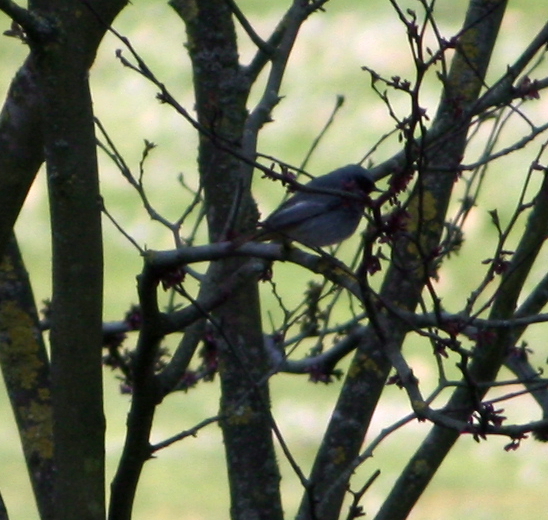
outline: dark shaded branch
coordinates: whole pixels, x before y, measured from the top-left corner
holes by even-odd
[[[252,280],[260,276],[264,269],[263,262],[252,261],[244,264],[230,275],[228,279],[218,285],[210,291],[201,291],[196,304],[192,303],[184,309],[165,315],[164,332],[168,334],[176,331],[186,331],[182,342],[175,351],[172,358],[157,377],[161,395],[166,395],[174,389],[188,368],[199,341],[203,338],[202,327],[199,327],[201,332],[195,336],[192,325],[199,321],[203,321],[207,314],[227,302],[240,287]]]
[[[220,418],[219,416],[215,416],[206,419],[202,421],[193,427],[165,440],[158,443],[150,446],[151,453],[154,453],[160,450],[168,447],[175,443],[180,441],[190,436],[196,437],[200,430],[207,426],[218,422]]]
[[[280,244],[272,243],[271,244],[250,242],[237,247],[231,242],[219,242],[213,244],[191,247],[183,247],[176,250],[166,251],[147,251],[146,256],[146,261],[159,272],[189,263],[218,260],[233,257],[256,257],[271,261],[285,261],[297,264],[312,272],[323,275],[331,281],[345,288],[360,299],[361,297],[360,289],[354,274],[340,261],[332,256],[320,251],[321,254],[312,254],[294,247],[288,248]]]
[[[245,75],[239,62],[235,28],[232,13],[224,0],[200,0],[193,3],[193,9],[188,11],[186,2],[171,0],[170,4],[185,22],[189,54],[193,66],[195,101],[198,123],[217,138],[200,140],[198,158],[201,185],[203,189],[210,241],[215,243],[234,233],[238,235],[252,231],[258,218],[258,212],[251,193],[251,183],[254,164],[242,143],[246,139],[244,126],[247,115],[247,102],[252,83]],[[220,424],[223,434],[231,499],[231,515],[234,520],[252,517],[275,520],[283,517],[279,485],[280,478],[272,436],[268,380],[263,380],[267,370],[266,355],[262,346],[262,329],[257,279],[250,278],[233,294],[229,304],[223,305],[211,314],[221,385]],[[198,300],[232,275],[244,262],[239,259],[227,259],[210,266],[199,291]],[[215,56],[216,64],[211,67],[211,56]],[[247,419],[240,420],[242,412]]]
[[[41,130],[41,120],[36,73],[33,57],[29,57],[17,73],[11,84],[0,118],[0,256],[7,245],[11,232],[27,194],[39,168],[43,161],[43,140]]]
[[[1,494],[0,495],[0,520],[9,520],[9,515]]]
[[[508,67],[506,74],[484,93],[475,105],[474,110],[475,114],[480,114],[489,108],[495,106],[505,105],[509,103],[517,97],[524,95],[512,86],[521,73],[529,66],[531,62],[538,53],[545,48],[548,41],[548,22],[540,31],[525,50],[514,63]]]
[[[38,15],[34,11],[23,8],[16,3],[10,0],[0,0],[0,9],[24,30],[26,34],[36,41],[50,38],[54,34],[55,30],[50,21],[47,20]]]
[[[257,47],[259,49],[267,55],[272,55],[276,50],[268,44],[268,43],[261,39],[234,0],[225,0],[228,5],[242,27],[245,31],[248,36],[251,40]]]
[[[513,86],[515,81],[531,63],[534,58],[548,41],[548,25],[545,25],[531,43],[514,64],[509,67],[506,74],[484,92],[479,99],[469,107],[460,107],[466,112],[468,117],[481,115],[492,108],[507,105],[516,99],[521,99],[528,94]],[[380,179],[395,171],[400,171],[405,163],[406,159],[405,152],[401,151],[371,169],[372,174],[375,179]],[[450,137],[449,133],[453,133],[456,129],[439,128],[433,125],[423,137],[416,140],[416,147],[425,150]],[[546,130],[546,125],[533,128],[530,135],[523,138],[518,142],[504,151],[493,156],[490,160],[494,159],[524,146],[538,135]],[[537,92],[548,86],[548,80],[537,80],[531,84],[532,92]],[[463,168],[467,169],[472,166],[468,165]]]
[[[41,520],[54,520],[53,488],[54,482],[51,390],[50,381],[49,361],[39,322],[38,315],[28,276],[15,237],[12,237],[0,266],[0,362],[4,381],[18,428],[27,468],[40,514]],[[2,515],[0,506],[0,519]]]
[[[293,360],[287,359],[274,365],[279,372],[301,374],[310,373],[316,370],[321,373],[329,375],[338,362],[355,349],[363,339],[366,332],[366,327],[359,327],[348,334],[334,346],[325,352],[299,360]]]
[[[159,401],[159,394],[154,372],[156,358],[164,330],[163,319],[158,307],[157,288],[159,279],[154,272],[146,266],[138,279],[138,290],[143,323],[139,336],[132,365],[132,400],[127,422],[126,438],[122,455],[114,478],[111,485],[111,498],[108,517],[111,520],[131,520],[132,508],[138,482],[145,462],[150,458],[152,451],[149,440],[155,409]]]
[[[284,28],[283,34],[276,48],[276,52],[270,57],[271,69],[261,98],[256,107],[252,110],[247,118],[243,135],[244,139],[242,147],[244,153],[247,157],[254,158],[257,144],[258,132],[263,125],[270,120],[272,108],[280,101],[279,92],[286,66],[300,27],[309,14],[305,3],[300,0],[294,0],[290,8],[282,21]]]
[[[504,3],[484,5],[480,2],[472,2],[463,27],[475,29],[462,32],[448,77],[444,79],[444,93],[431,130],[426,135],[419,119],[413,119],[414,127],[422,135],[418,144],[411,129],[405,133],[407,139],[405,149],[386,164],[394,163],[396,171],[408,171],[414,167],[418,170],[418,178],[406,207],[409,217],[406,232],[397,236],[392,251],[392,262],[380,291],[380,300],[389,302],[391,306],[413,310],[422,298],[422,292],[432,272],[433,251],[438,247],[449,201],[460,162],[464,152],[472,108],[484,84],[483,80],[504,11]],[[337,519],[346,491],[346,483],[336,480],[347,469],[333,459],[334,448],[343,449],[348,463],[357,455],[374,409],[382,392],[391,364],[397,362],[401,378],[409,392],[417,393],[410,369],[397,352],[409,330],[408,324],[396,318],[389,318],[385,309],[375,310],[375,304],[365,300],[371,324],[370,332],[358,348],[342,390],[322,446],[315,462],[310,480],[316,497],[316,502],[305,494],[299,513],[299,519],[313,519],[319,516],[331,520]],[[392,512],[378,518],[404,519],[420,494],[409,493],[408,485],[405,491],[398,489],[388,497],[385,506]],[[376,360],[374,379],[364,367],[364,352],[381,352],[385,360]],[[335,479],[340,485],[326,497],[324,491]],[[354,423],[351,437],[343,426],[345,419]],[[418,111],[416,96],[412,96],[411,109]],[[423,73],[417,63],[417,82],[421,79]],[[368,294],[367,279],[362,282],[364,294]],[[374,172],[382,175],[386,169],[384,165]],[[419,403],[424,401],[418,393]]]
[[[507,270],[503,275],[492,306],[489,319],[503,320],[511,318],[515,311],[516,302],[522,290],[524,282],[548,232],[548,182],[545,176],[521,240]],[[394,518],[394,512],[398,510],[398,518],[409,510],[410,504],[404,508],[401,503],[401,496],[409,496],[409,486],[412,481],[413,497],[417,498],[459,436],[458,431],[435,426],[424,441],[402,473],[388,500],[378,516],[379,519]],[[515,345],[515,334],[511,327],[491,330],[487,340],[482,342],[481,347],[475,349],[474,356],[466,368],[466,377],[469,382],[480,383],[492,382],[507,357],[510,348]],[[449,401],[446,409],[462,420],[466,420],[481,400],[488,388],[472,384],[457,388]],[[428,460],[430,470],[424,475],[418,477],[414,465],[417,460]],[[523,432],[518,428],[515,433],[519,437]]]
[[[73,1],[32,0],[30,8],[55,29],[55,42],[30,33],[30,47],[35,57],[36,81],[41,103],[43,145],[46,159],[52,235],[52,296],[50,340],[51,348],[51,376],[55,470],[54,503],[66,518],[104,519],[105,514],[104,436],[105,428],[102,380],[102,294],[103,268],[101,222],[98,175],[92,104],[88,80],[89,70],[108,25],[124,6],[125,0],[112,1],[94,0],[75,6]],[[102,21],[97,18],[95,11],[102,13]]]

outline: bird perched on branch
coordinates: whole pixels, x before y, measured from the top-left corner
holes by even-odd
[[[276,240],[283,241],[294,240],[310,247],[321,247],[338,243],[352,235],[358,226],[364,210],[369,201],[368,195],[374,191],[378,191],[371,176],[367,170],[358,165],[347,165],[310,181],[299,191],[282,204],[260,224],[262,229],[255,239],[262,240]]]

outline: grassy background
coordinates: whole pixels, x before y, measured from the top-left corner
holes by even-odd
[[[331,112],[337,94],[347,97],[342,111],[307,169],[319,175],[337,166],[359,160],[392,124],[384,106],[370,92],[370,79],[360,68],[366,64],[386,76],[413,77],[405,34],[387,1],[339,1],[328,4],[327,12],[313,16],[303,28],[289,64],[281,102],[261,136],[260,151],[297,165]],[[160,145],[147,164],[147,180],[152,201],[163,214],[175,219],[190,199],[176,179],[180,172],[191,186],[197,186],[195,166],[196,138],[189,126],[169,108],[154,101],[155,90],[136,74],[122,68],[113,55],[120,44],[111,34],[105,38],[91,75],[96,111],[131,167],[137,167],[144,138]],[[465,436],[457,445],[412,515],[414,520],[435,518],[480,520],[495,518],[537,520],[547,508],[548,461],[546,446],[527,441],[516,453],[503,452],[504,439],[494,439],[480,445]],[[214,425],[164,452],[146,466],[137,499],[135,520],[154,520],[228,518],[228,500],[220,430]],[[536,148],[530,152],[498,162],[484,191],[486,205],[476,209],[466,228],[467,244],[443,274],[437,286],[449,310],[458,309],[484,271],[480,261],[488,256],[495,243],[486,210],[502,204],[501,219],[507,219],[515,205],[521,180]],[[116,21],[116,28],[128,37],[153,69],[187,109],[193,107],[190,68],[183,45],[185,38],[183,25],[164,2],[135,0]],[[275,415],[294,455],[306,474],[341,384],[327,386],[313,385],[301,378],[280,375],[271,381]],[[38,178],[16,228],[39,301],[49,296],[49,234],[44,174]],[[0,396],[0,487],[12,520],[37,518],[10,409],[3,391]],[[172,247],[169,235],[146,217],[134,192],[108,161],[101,156],[101,180],[106,203],[115,216],[140,243],[150,248]],[[105,222],[106,297],[105,320],[119,319],[135,299],[134,278],[140,268],[140,258],[109,222]],[[371,517],[429,426],[414,423],[390,437],[356,476],[356,486],[379,467],[383,472],[363,502]],[[170,396],[160,408],[153,433],[156,442],[190,427],[218,410],[218,388],[214,382],[187,393]],[[493,80],[518,56],[526,41],[545,21],[548,8],[535,0],[514,2],[508,11],[489,76]],[[108,370],[105,374],[106,397],[108,486],[123,445],[128,396],[119,395],[117,382]],[[261,36],[267,37],[286,3],[248,0],[241,4]],[[371,436],[410,411],[404,394],[390,387],[376,414]],[[0,38],[1,95],[26,53],[25,47],[13,39]],[[446,37],[458,30],[467,2],[438,1],[439,21]],[[425,344],[405,346],[422,383],[435,386],[435,371],[427,361]],[[287,517],[292,518],[300,497],[300,487],[281,454],[279,458],[284,474],[283,489]],[[279,288],[290,301],[297,301],[305,287],[302,272],[283,267],[276,275],[290,281]],[[284,194],[279,185],[257,180],[257,197],[262,213],[267,214]],[[440,85],[433,79],[425,88],[423,105],[434,115]],[[541,365],[546,360],[542,349],[543,327],[536,326],[528,337]],[[526,400],[505,407],[514,420],[528,420],[531,403]],[[546,120],[548,108],[543,100],[534,104],[529,115],[537,121]],[[373,156],[378,162],[398,149],[392,141]],[[254,50],[242,34],[242,61],[247,63]],[[405,100],[394,97],[394,105],[402,116],[408,110]],[[265,293],[264,312],[277,312],[271,297]],[[0,14],[0,29],[9,28],[8,20]],[[264,76],[251,99],[257,101]],[[416,1],[401,3],[420,11]],[[167,346],[174,346],[177,340],[170,338]]]

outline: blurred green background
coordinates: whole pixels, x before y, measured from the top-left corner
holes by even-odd
[[[324,13],[314,14],[304,26],[290,60],[282,92],[284,97],[261,136],[260,151],[297,166],[331,113],[337,95],[345,95],[345,104],[307,168],[311,173],[322,174],[341,164],[358,161],[393,124],[384,106],[371,92],[369,75],[360,69],[364,64],[386,76],[414,77],[404,29],[387,1],[332,0]],[[151,200],[159,211],[173,220],[189,202],[189,196],[176,179],[181,172],[189,186],[197,187],[195,133],[172,109],[155,101],[155,89],[137,74],[123,68],[115,57],[115,50],[124,46],[112,35],[106,36],[91,74],[96,114],[105,125],[128,164],[137,170],[145,138],[159,145],[146,165],[146,180]],[[507,453],[502,449],[508,440],[494,439],[480,444],[463,437],[410,517],[415,520],[436,518],[480,520],[497,518],[534,520],[542,518],[548,506],[548,446],[526,441],[517,452]],[[198,520],[228,518],[228,499],[222,442],[218,426],[211,425],[198,434],[164,451],[146,465],[139,489],[134,518],[138,520]],[[466,227],[466,242],[459,256],[454,257],[436,285],[448,310],[458,310],[484,272],[481,260],[489,257],[496,240],[486,211],[498,206],[503,222],[513,212],[524,174],[538,147],[529,150],[496,163],[483,193],[485,204],[476,209]],[[134,0],[116,21],[115,27],[130,40],[147,63],[185,107],[193,109],[191,71],[184,47],[184,26],[164,1]],[[305,378],[277,376],[271,381],[274,413],[295,457],[307,474],[341,382],[326,386],[309,383]],[[50,253],[45,180],[43,172],[34,185],[16,229],[33,280],[37,302],[50,296]],[[0,488],[12,519],[37,520],[36,513],[9,404],[3,390],[0,394]],[[164,229],[147,218],[136,194],[105,156],[101,155],[101,182],[107,208],[141,245],[155,249],[172,247],[172,239]],[[106,299],[105,320],[118,320],[136,299],[134,281],[142,263],[137,253],[109,222],[105,221]],[[403,466],[428,429],[427,424],[411,424],[388,438],[356,475],[356,488],[378,467],[383,472],[363,500],[364,509],[372,517]],[[492,80],[502,74],[548,17],[548,5],[534,0],[510,3],[488,78]],[[153,433],[154,443],[190,427],[218,411],[217,383],[204,384],[186,394],[171,395],[159,409]],[[120,395],[114,374],[105,371],[107,431],[108,487],[123,445],[128,396]],[[289,2],[250,0],[239,2],[260,35],[266,38]],[[389,387],[376,415],[369,439],[410,411],[405,395]],[[3,97],[10,80],[26,54],[26,47],[12,38],[2,37],[0,41],[0,93]],[[443,35],[449,37],[458,30],[468,2],[440,0],[436,12]],[[427,345],[413,344],[405,346],[416,373],[426,387],[436,385],[436,370],[429,362]],[[283,296],[296,303],[307,285],[302,273],[282,266],[277,274]],[[282,484],[287,518],[293,517],[301,495],[299,483],[280,453],[284,479]],[[284,194],[280,185],[258,179],[257,198],[263,216],[272,210]],[[535,326],[527,336],[539,367],[545,363],[543,326]],[[440,86],[432,77],[423,92],[422,105],[434,116]],[[530,420],[531,401],[503,404],[513,421]],[[528,115],[537,122],[545,121],[548,113],[545,99],[534,103]],[[372,159],[378,163],[398,150],[394,139],[375,152]],[[247,63],[255,50],[242,33],[240,40],[242,61]],[[264,314],[279,312],[265,287]],[[400,116],[407,114],[406,98],[392,97]],[[259,98],[265,77],[260,79],[250,105]],[[410,0],[400,4],[420,12],[420,3]],[[0,30],[10,27],[7,18],[0,14]],[[176,338],[169,338],[167,347],[176,346]],[[514,129],[518,134],[525,127],[517,124]]]

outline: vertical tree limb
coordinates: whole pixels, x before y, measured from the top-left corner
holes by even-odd
[[[151,455],[151,451],[149,438],[155,411],[159,400],[158,386],[155,377],[155,361],[161,341],[164,335],[161,315],[159,311],[157,294],[158,278],[152,269],[146,265],[138,279],[138,290],[143,320],[135,355],[132,361],[132,400],[127,422],[127,433],[121,460],[111,486],[111,498],[108,519],[113,520],[130,520],[137,486],[144,465]]]
[[[471,0],[464,26],[470,29],[462,35],[447,81],[443,99],[435,121],[446,126],[455,110],[451,108],[457,94],[462,101],[459,105],[464,111],[471,110],[484,83],[484,77],[498,33],[507,1]],[[406,518],[414,505],[458,438],[460,432],[435,426],[409,462],[375,518],[379,520],[394,520]],[[466,135],[466,122],[464,119],[460,139],[451,141],[449,156],[445,156],[442,149],[436,153],[436,161],[440,166],[456,164],[463,155]],[[469,391],[465,390],[468,409],[458,416],[467,417],[471,412]],[[452,399],[449,406],[452,410],[456,401],[463,402],[462,398]],[[498,370],[497,366],[491,374],[493,378]],[[457,389],[455,395],[462,395],[461,389]]]
[[[275,520],[283,518],[279,484],[280,478],[275,456],[270,423],[270,407],[268,386],[264,379],[268,366],[263,344],[259,297],[256,278],[251,278],[234,293],[229,304],[223,306],[213,314],[217,339],[221,385],[221,426],[223,433],[231,498],[231,516],[234,520],[248,518]],[[192,2],[171,0],[170,4],[186,23],[189,55],[192,61],[198,122],[218,138],[240,150],[247,113],[246,106],[250,85],[239,64],[235,33],[230,6],[223,0],[200,0]],[[252,168],[242,163],[231,154],[216,146],[215,140],[201,134],[198,160],[208,219],[210,241],[219,241],[234,233],[243,233],[255,227],[258,214],[250,192]],[[242,259],[227,259],[211,265],[201,289],[201,293],[222,283],[242,266]],[[254,150],[246,149],[245,153],[254,155]]]
[[[43,161],[43,146],[41,128],[41,119],[39,107],[39,97],[36,82],[36,75],[32,57],[28,57],[11,83],[0,117],[0,256],[7,245],[14,225],[22,205],[38,170]]]
[[[31,287],[15,238],[11,238],[0,266],[0,363],[7,391],[17,424],[29,475],[38,507],[41,520],[54,520],[53,500],[53,484],[54,480],[51,394],[50,387],[49,361],[39,324],[39,320]]]
[[[56,519],[101,519],[105,517],[104,478],[104,425],[102,386],[102,290],[103,274],[101,216],[92,106],[87,77],[88,73],[87,61],[78,50],[79,36],[72,31],[81,26],[77,18],[81,14],[72,2],[61,9],[64,15],[57,18],[58,28],[57,41],[49,42],[48,49],[39,59],[40,85],[43,95],[42,107],[52,232],[52,268],[53,272],[50,340],[53,408],[54,455],[56,470],[55,496]],[[51,14],[59,12],[48,9]]]
[[[380,301],[410,311],[419,303],[425,283],[430,275],[432,256],[439,242],[448,205],[461,158],[464,152],[471,110],[483,86],[484,76],[504,11],[505,1],[481,1],[472,0],[449,75],[445,80],[443,97],[431,129],[422,141],[429,142],[428,134],[450,136],[419,152],[418,164],[419,174],[408,204],[409,221],[406,232],[400,234],[394,245],[391,263],[380,292]],[[313,496],[305,492],[298,515],[299,520],[318,518],[334,520],[338,518],[346,490],[346,480],[338,479],[358,453],[390,369],[390,363],[381,355],[374,361],[369,353],[376,350],[383,352],[387,344],[401,346],[409,328],[408,324],[391,315],[386,309],[379,312],[370,304],[369,309],[377,316],[369,316],[376,321],[375,333],[368,335],[356,353],[314,465],[310,479]],[[344,421],[351,421],[357,437],[349,440]],[[389,500],[397,506],[402,502],[401,494],[395,494]],[[381,517],[393,520],[405,517],[394,514]],[[340,482],[336,490],[330,487],[333,481]]]
[[[104,424],[102,393],[101,347],[102,339],[102,244],[98,178],[92,105],[88,82],[88,73],[98,45],[111,20],[126,2],[108,3],[98,0],[88,4],[63,0],[52,2],[35,0],[29,3],[29,26],[25,27],[35,62],[41,102],[43,140],[47,165],[52,234],[53,291],[51,329],[51,375],[52,385],[54,456],[56,475],[54,486],[55,518],[60,519],[102,520],[105,515],[104,476]],[[103,19],[96,18],[99,11]]]

